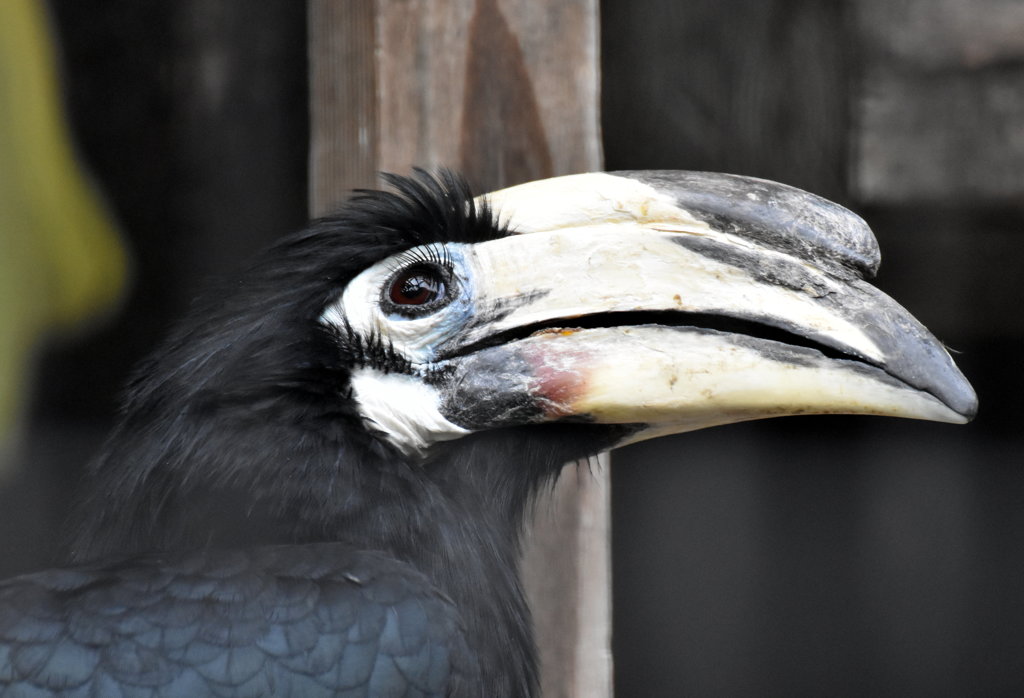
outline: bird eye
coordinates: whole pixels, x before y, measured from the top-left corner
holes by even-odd
[[[432,305],[446,298],[447,293],[446,274],[441,268],[425,265],[415,265],[399,272],[392,280],[387,295],[388,299],[397,306],[411,307]]]

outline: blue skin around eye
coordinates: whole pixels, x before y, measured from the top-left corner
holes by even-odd
[[[452,277],[449,290],[455,296],[451,302],[434,313],[423,317],[411,318],[394,313],[388,314],[388,320],[395,323],[422,323],[424,340],[419,351],[411,358],[416,363],[431,363],[447,344],[458,335],[477,313],[473,291],[475,286],[471,268],[466,259],[466,246],[459,243],[448,243],[445,247],[451,266]]]

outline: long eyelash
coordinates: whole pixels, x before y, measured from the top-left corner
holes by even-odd
[[[401,253],[394,258],[389,265],[389,274],[393,274],[399,270],[418,264],[436,265],[448,269],[452,269],[452,259],[447,246],[441,243],[432,243],[412,248]]]
[[[355,332],[346,320],[342,328],[334,328],[335,335],[340,353],[349,364],[355,366],[368,366],[376,368],[386,373],[396,372],[401,373],[409,373],[412,369],[412,364],[407,358],[397,351],[392,343],[384,338],[379,332],[373,332],[365,338]]]

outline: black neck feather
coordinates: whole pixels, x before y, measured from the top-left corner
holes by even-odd
[[[472,241],[506,234],[487,212],[474,209],[466,186],[451,175],[391,180],[398,193],[364,194],[341,213],[281,242],[240,276],[200,301],[193,313],[137,372],[117,428],[89,472],[85,498],[72,520],[70,557],[77,561],[163,550],[333,541],[388,553],[421,569],[464,610],[470,645],[477,649],[490,684],[487,695],[531,695],[537,686],[536,657],[517,569],[522,522],[536,493],[555,478],[563,462],[593,453],[614,440],[608,431],[592,425],[555,425],[477,435],[451,442],[424,463],[404,459],[366,430],[349,395],[348,378],[352,356],[318,321],[321,312],[360,270],[386,256],[425,242]]]

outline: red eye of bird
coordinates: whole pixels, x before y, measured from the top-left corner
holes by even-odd
[[[397,305],[413,306],[426,305],[444,297],[446,290],[444,278],[438,270],[427,267],[413,267],[399,274],[392,283],[389,293],[390,300]]]

